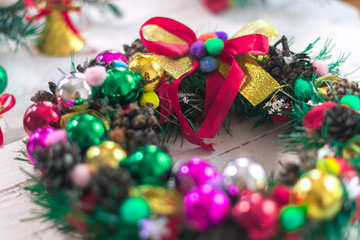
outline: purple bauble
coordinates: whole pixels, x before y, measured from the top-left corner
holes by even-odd
[[[210,180],[216,178],[217,172],[215,168],[211,164],[204,160],[200,158],[195,157],[185,162],[180,166],[179,170],[176,175],[176,185],[178,190],[184,195],[191,191],[192,188],[206,183]]]
[[[191,55],[200,60],[206,56],[207,52],[205,48],[204,43],[201,41],[197,41],[191,45],[190,52]]]
[[[222,31],[219,31],[215,32],[215,33],[219,39],[225,40],[224,41],[228,39],[228,37],[227,33],[226,33]]]
[[[50,134],[54,132],[54,129],[51,127],[47,127],[45,128],[39,129],[32,133],[29,138],[27,143],[27,147],[26,151],[29,161],[33,164],[37,163],[36,162],[36,159],[33,158],[32,153],[34,151],[38,148],[40,147],[42,148],[46,148],[47,146],[47,144],[45,142],[46,137]]]
[[[107,50],[100,53],[96,56],[96,61],[99,62],[103,62],[107,64],[111,64],[111,62],[115,60],[119,60],[127,64],[128,62],[127,58],[120,52],[117,50]]]
[[[214,225],[219,223],[223,221],[226,217],[230,207],[230,201],[227,195],[223,192],[215,189],[209,184],[204,184],[195,189],[187,194],[184,198],[184,209],[186,222],[189,227],[193,228],[198,231],[203,231],[208,229]]]

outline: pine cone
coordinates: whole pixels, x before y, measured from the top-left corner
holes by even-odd
[[[89,61],[85,61],[85,64],[84,62],[83,66],[79,64],[76,68],[78,71],[84,73],[87,68],[94,66],[102,66],[106,68],[106,70],[112,69],[114,66],[113,62],[109,64],[107,64],[103,62],[97,62],[95,57]]]
[[[155,116],[152,108],[145,106],[140,107],[135,103],[131,103],[129,106],[130,109],[128,114],[125,113],[121,106],[116,106],[115,116],[111,122],[111,127],[112,131],[110,134],[114,140],[123,138],[126,139],[120,143],[129,154],[139,147],[145,145],[160,145],[160,137],[151,129],[156,126],[158,122]]]
[[[30,100],[34,102],[47,101],[49,101],[55,104],[57,104],[56,94],[56,90],[57,86],[55,83],[51,82],[49,82],[48,84],[51,92],[49,92],[45,90],[41,90],[37,92],[34,96],[32,96]]]
[[[340,142],[345,142],[351,138],[356,135],[358,127],[357,126],[357,114],[353,109],[339,105],[337,105],[324,112],[325,114],[326,124],[328,129],[327,136],[330,140],[334,140]]]
[[[91,186],[91,190],[97,197],[99,204],[106,208],[117,208],[124,199],[128,197],[128,190],[132,185],[132,181],[131,174],[125,169],[120,168],[104,167],[105,168],[100,168],[94,178],[93,182]]]
[[[146,48],[141,40],[142,39],[136,39],[130,46],[126,44],[123,45],[123,46],[125,53],[126,58],[129,59],[136,53],[147,53],[149,52]]]
[[[317,159],[317,150],[314,148],[307,149],[305,146],[300,146],[297,150],[298,154],[301,161],[301,168],[307,171],[311,170],[315,168],[315,163]]]
[[[293,85],[295,80],[301,77],[306,79],[311,77],[316,69],[311,63],[308,55],[304,53],[299,54],[295,54],[289,50],[287,39],[284,35],[281,40],[283,51],[276,49],[276,45],[281,42],[279,42],[269,48],[270,61],[264,66],[264,69],[282,85],[285,84]]]
[[[298,180],[300,176],[300,167],[298,164],[290,162],[286,162],[286,163],[282,165],[283,169],[279,174],[278,177],[280,183],[290,186],[294,185]]]
[[[55,144],[50,146],[45,149],[38,148],[38,150],[34,152],[34,158],[36,161],[35,168],[41,170],[43,173],[42,181],[44,181],[50,189],[57,188],[68,188],[72,187],[72,183],[70,177],[70,173],[72,169],[77,163],[81,162],[81,156],[80,151],[77,145],[71,142],[66,142],[60,141]]]
[[[360,90],[357,82],[351,82],[344,78],[342,78],[341,81],[331,81],[331,85],[332,87],[327,88],[327,94],[325,98],[328,101],[334,101],[337,99],[339,102],[345,95],[350,94],[360,97]]]
[[[197,240],[235,240],[246,239],[246,234],[244,230],[243,230],[236,224],[232,221],[228,221],[223,223],[215,226],[205,232],[200,234],[196,239]]]

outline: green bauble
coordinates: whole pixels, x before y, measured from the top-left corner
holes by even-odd
[[[7,86],[7,75],[5,70],[1,65],[0,67],[0,94],[2,94],[6,88]]]
[[[114,68],[107,71],[107,77],[105,81],[99,88],[101,95],[109,98],[109,104],[114,105],[118,103],[121,105],[125,105],[137,100],[142,90],[141,83],[142,85],[142,78],[140,74],[136,74],[123,68]]]
[[[145,199],[140,197],[130,197],[125,200],[121,205],[119,211],[120,209],[120,215],[122,220],[127,223],[136,225],[140,220],[147,218],[150,216],[150,209],[149,205]]]
[[[140,184],[144,184],[159,185],[163,184],[167,179],[171,166],[171,160],[170,156],[159,147],[152,145],[147,145],[137,148],[130,156],[130,157],[120,162],[120,166],[128,169],[131,173],[134,178],[137,179]]]
[[[82,114],[76,116],[70,120],[66,128],[67,136],[73,141],[79,145],[80,149],[84,152],[90,147],[94,145],[97,145],[103,142],[106,138],[106,131],[104,126],[102,122],[99,118],[89,114]]]
[[[347,95],[342,98],[341,97],[340,104],[349,106],[351,108],[355,110],[360,110],[360,98],[356,96],[352,95]]]
[[[306,207],[304,206],[287,206],[281,211],[280,216],[280,224],[282,229],[286,231],[294,231],[300,228],[305,225],[306,221]]]

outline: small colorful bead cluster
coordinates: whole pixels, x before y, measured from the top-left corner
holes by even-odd
[[[191,45],[190,52],[192,56],[199,60],[200,64],[200,70],[205,73],[211,72],[217,69],[219,64],[215,56],[220,54],[224,46],[224,42],[228,37],[225,32],[220,31],[213,33],[211,32],[203,34],[199,36],[196,42]]]

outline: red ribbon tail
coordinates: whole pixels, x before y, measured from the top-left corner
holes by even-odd
[[[206,116],[214,102],[220,90],[223,83],[223,78],[219,71],[215,71],[207,75],[206,82],[206,90],[204,104],[203,112],[201,118],[203,118]]]
[[[236,61],[233,56],[224,56],[223,59],[232,64],[229,72],[225,79],[219,92],[214,102],[211,107],[205,120],[198,132],[197,137],[202,138],[211,138],[215,137],[221,126],[236,96],[241,85],[242,80],[244,76],[244,72]]]
[[[2,146],[4,141],[3,135],[1,127],[0,128],[0,146]]]
[[[194,131],[187,121],[183,113],[182,113],[178,97],[178,89],[180,84],[184,77],[191,73],[198,67],[199,64],[195,59],[193,67],[190,72],[187,73],[183,75],[179,78],[174,81],[170,84],[168,93],[171,104],[174,111],[177,116],[178,120],[184,136],[186,140],[193,144],[198,145],[204,148],[209,150],[214,151],[213,144],[207,144],[202,141],[199,137],[197,137]]]
[[[158,94],[160,99],[161,111],[161,115],[159,121],[159,123],[160,125],[165,122],[170,115],[172,111],[171,103],[168,96],[168,91],[170,84],[171,83],[167,82],[163,84],[156,90]]]

